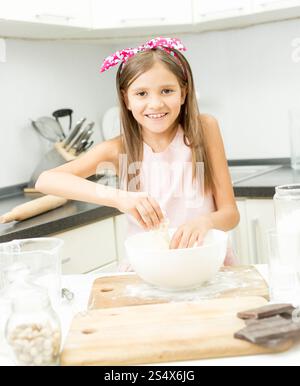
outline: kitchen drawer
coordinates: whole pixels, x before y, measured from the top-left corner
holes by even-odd
[[[114,222],[113,218],[111,218],[94,223],[53,235],[54,236],[64,240],[65,243],[62,249],[62,253],[63,267],[62,265],[63,274],[77,274],[86,273],[102,267],[117,260],[117,254],[115,245],[114,226]]]

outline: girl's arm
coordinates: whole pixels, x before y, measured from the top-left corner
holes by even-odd
[[[103,142],[97,145],[81,157],[73,161],[64,164],[56,168],[43,172],[38,179],[36,183],[35,188],[39,191],[46,194],[51,194],[67,198],[68,199],[83,201],[92,203],[115,207],[116,203],[116,189],[91,182],[85,179],[88,177],[96,174],[98,166],[102,163],[110,163],[112,167],[116,168],[118,156],[119,139],[112,140]]]
[[[37,190],[43,193],[57,195],[68,199],[82,201],[100,205],[114,207],[122,212],[131,214],[144,229],[151,229],[157,227],[163,219],[163,215],[161,209],[156,201],[143,193],[139,193],[123,191],[115,188],[99,184],[86,180],[86,178],[97,173],[102,164],[107,168],[108,164],[118,173],[118,166],[120,150],[120,139],[119,137],[112,140],[100,143],[80,158],[50,170],[42,173],[38,179],[35,186]]]
[[[213,117],[209,115],[201,115],[200,119],[203,127],[204,134],[206,138],[207,150],[215,178],[215,189],[213,193],[216,206],[216,211],[195,219],[183,225],[178,229],[171,242],[171,248],[184,248],[194,246],[195,242],[201,243],[209,229],[217,229],[225,231],[231,230],[238,225],[240,218],[235,199],[230,175],[227,162],[222,138],[217,120]]]

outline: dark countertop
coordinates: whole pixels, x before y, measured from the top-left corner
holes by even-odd
[[[300,183],[300,171],[293,170],[288,166],[283,166],[282,168],[275,170],[253,178],[248,179],[242,182],[234,184],[235,197],[267,198],[273,198],[275,191],[275,187],[281,185]]]
[[[69,201],[66,205],[35,217],[21,222],[15,222],[7,224],[0,224],[0,242],[9,241],[15,239],[47,236],[107,218],[121,214],[117,209],[76,201]],[[228,162],[230,166],[239,165],[259,165],[263,164],[276,165],[284,165],[281,168],[247,180],[239,183],[234,184],[235,197],[268,198],[272,198],[275,192],[275,186],[286,184],[300,183],[300,171],[295,171],[290,168],[288,159],[265,159],[263,160],[234,160]],[[36,193],[23,193],[23,189],[27,184],[0,189],[0,215],[9,211],[14,207],[23,203],[39,197]]]
[[[48,212],[20,222],[14,222],[6,224],[0,224],[0,243],[17,239],[40,237],[46,236],[69,230],[73,228],[121,214],[118,210],[114,208],[96,205],[83,202],[69,200],[64,206]],[[27,186],[25,184],[14,187],[5,188],[5,195],[0,195],[0,215],[9,211],[16,206],[42,196],[36,193],[23,193],[23,188]]]

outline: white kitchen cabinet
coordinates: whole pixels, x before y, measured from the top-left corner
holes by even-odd
[[[32,21],[33,18],[38,5],[38,0],[30,0],[26,1],[18,0],[0,0],[0,18],[2,19],[15,20]]]
[[[245,265],[249,264],[249,248],[248,241],[247,222],[246,199],[238,198],[237,200],[237,204],[240,215],[240,220],[239,224],[233,231],[229,232],[230,238],[232,245],[233,249],[236,254],[238,259],[237,264],[241,265]]]
[[[95,270],[94,270],[89,273],[95,275],[99,274],[108,273],[113,273],[118,272],[118,263],[116,262],[112,262],[114,263],[111,263]]]
[[[112,28],[125,28],[154,26],[165,25],[169,25],[192,24],[192,0],[153,0],[150,2],[146,2],[139,0],[130,0],[126,1],[122,0],[111,0],[103,5],[103,1],[97,0],[92,0],[93,28],[99,29]]]
[[[124,245],[126,237],[127,231],[127,222],[125,214],[123,214],[114,217],[114,225],[115,233],[116,247],[118,259],[119,262],[125,258],[126,254],[125,249],[125,245]]]
[[[231,233],[232,242],[238,256],[240,264],[262,264],[267,263],[268,259],[267,234],[268,230],[275,228],[275,218],[273,200],[271,199],[255,199],[237,198],[237,203],[240,213],[240,224]]]
[[[222,19],[230,17],[239,16],[251,13],[251,0],[228,0],[224,1],[216,0],[195,0],[195,17],[198,22],[217,19]]]
[[[202,32],[206,31],[219,30],[231,28],[239,28],[268,22],[291,19],[300,17],[300,0],[225,0],[194,0],[194,13],[195,31]]]
[[[263,23],[300,17],[300,0],[162,0],[152,0],[149,4],[139,0],[112,0],[107,2],[100,0],[0,0],[0,37],[47,39],[100,39],[111,42],[115,40],[119,45],[121,38],[148,36],[154,36],[185,33],[195,33],[233,28],[238,28]]]
[[[275,228],[275,217],[273,199],[250,199],[246,201],[247,221],[247,225],[249,249],[249,256],[252,264],[260,264],[267,263],[268,259],[267,234],[268,230]]]
[[[224,0],[194,0],[195,17],[197,21],[203,21],[217,19],[225,19],[230,17],[234,17],[253,14],[262,12],[266,12],[274,10],[281,10],[290,8],[300,6],[300,0]]]
[[[89,28],[91,25],[91,13],[90,0],[13,0],[0,0],[0,18],[6,20],[24,21],[33,23],[52,24],[70,26],[85,27]]]
[[[62,249],[62,253],[61,255],[63,263],[62,269],[64,274],[78,274],[85,273],[99,269],[117,261],[117,255],[114,230],[114,221],[113,217],[108,219],[83,226],[64,232],[53,235],[53,237],[57,237],[63,240],[65,243]]]
[[[278,10],[287,9],[287,8],[300,6],[300,0],[252,0],[253,11],[256,12],[265,12],[274,10]]]

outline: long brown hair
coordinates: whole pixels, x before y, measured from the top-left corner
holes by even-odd
[[[163,49],[152,49],[137,54],[129,59],[125,64],[119,67],[116,80],[117,89],[120,106],[121,136],[122,141],[121,152],[127,154],[127,166],[135,162],[142,161],[143,155],[143,143],[142,132],[140,126],[133,116],[132,112],[127,109],[123,94],[126,93],[131,84],[142,74],[151,69],[154,64],[158,61],[162,63],[176,76],[181,87],[186,89],[186,97],[178,118],[178,122],[182,127],[184,135],[184,143],[191,148],[193,168],[193,175],[195,178],[196,172],[196,162],[204,162],[204,175],[205,191],[207,192],[215,188],[213,172],[206,145],[206,141],[201,122],[199,110],[196,98],[193,76],[189,63],[181,52],[175,49],[170,50],[172,55]],[[127,174],[126,178],[130,179]]]

